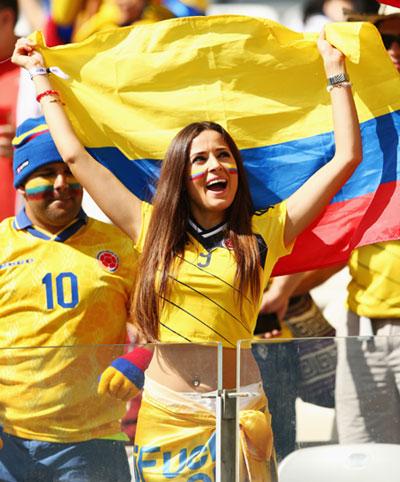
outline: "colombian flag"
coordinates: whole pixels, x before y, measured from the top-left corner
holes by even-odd
[[[221,123],[232,135],[242,152],[256,210],[284,200],[334,155],[331,107],[322,61],[316,46],[317,35],[297,33],[269,20],[238,16],[181,18],[134,28],[125,28],[101,33],[81,43],[48,49],[38,34],[37,39],[48,66],[58,66],[69,78],[54,77],[54,87],[60,90],[70,119],[80,139],[97,160],[113,172],[141,199],[151,199],[162,158],[173,136],[188,123],[201,120],[211,120]],[[345,261],[352,249],[360,245],[399,238],[400,229],[399,203],[400,199],[399,167],[400,93],[399,75],[391,63],[375,27],[368,23],[340,23],[327,25],[327,38],[346,54],[362,131],[364,160],[353,176],[335,197],[318,220],[297,241],[293,254],[281,260],[276,269],[275,274],[316,268]]]

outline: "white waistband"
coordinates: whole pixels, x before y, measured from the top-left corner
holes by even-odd
[[[144,399],[148,395],[163,405],[173,410],[182,412],[183,411],[191,413],[200,409],[208,411],[215,415],[216,411],[216,397],[211,396],[216,394],[216,391],[205,392],[201,393],[193,391],[189,392],[181,392],[175,391],[155,381],[146,375],[143,394]],[[251,394],[248,398],[239,398],[240,409],[244,409],[257,399],[264,397],[264,394],[261,382],[255,383],[240,387],[239,392],[247,392]]]

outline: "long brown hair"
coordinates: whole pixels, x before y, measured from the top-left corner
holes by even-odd
[[[153,211],[146,236],[131,308],[132,319],[141,329],[145,337],[151,342],[159,338],[159,312],[169,292],[169,275],[172,269],[177,267],[174,262],[183,257],[185,245],[189,240],[187,232],[190,213],[190,201],[186,187],[187,166],[192,142],[204,130],[213,130],[221,134],[236,161],[238,173],[238,188],[234,199],[226,214],[227,229],[226,236],[232,242],[234,255],[237,263],[235,278],[235,284],[238,288],[238,300],[241,307],[244,296],[248,294],[255,303],[260,294],[260,263],[257,242],[251,228],[252,203],[241,155],[233,139],[223,127],[213,122],[199,122],[188,125],[178,133],[171,143],[163,162],[156,192],[153,201]]]

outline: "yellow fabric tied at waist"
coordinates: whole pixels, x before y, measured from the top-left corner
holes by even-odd
[[[148,395],[145,390],[140,410],[134,446],[134,468],[137,479],[146,482],[159,482],[169,480],[174,477],[178,480],[200,480],[210,482],[215,482],[216,444],[216,418],[213,411],[204,409],[201,404],[191,400],[172,400],[168,405]],[[270,482],[270,461],[273,451],[273,438],[271,426],[271,417],[267,408],[267,401],[264,395],[260,394],[249,407],[240,411],[241,469],[241,482]]]
[[[269,465],[268,463],[271,458],[273,450],[273,435],[271,425],[271,416],[267,411],[253,410],[245,410],[240,411],[240,434],[242,458],[241,471],[241,480],[247,480],[250,482],[264,482],[270,480],[269,473]]]

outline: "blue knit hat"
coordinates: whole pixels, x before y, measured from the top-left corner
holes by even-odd
[[[13,168],[14,174],[14,185],[17,189],[37,168],[50,163],[63,161],[52,139],[47,125],[43,116],[41,117],[28,119],[16,128],[16,136],[12,141],[14,148]]]

